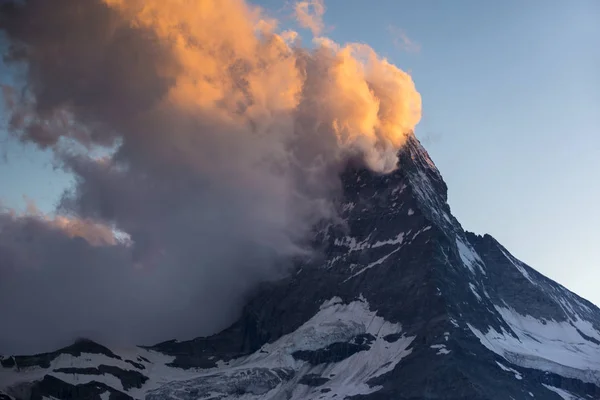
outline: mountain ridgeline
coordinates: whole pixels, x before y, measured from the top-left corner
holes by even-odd
[[[3,357],[0,370],[0,399],[182,399],[270,399],[398,399],[600,399],[600,309],[515,258],[491,236],[465,232],[448,207],[446,183],[420,143],[412,134],[399,154],[399,169],[388,175],[376,175],[364,169],[350,168],[342,174],[343,192],[339,205],[343,223],[325,226],[314,239],[317,256],[298,265],[296,270],[285,279],[263,285],[248,303],[238,321],[217,335],[186,341],[170,341],[147,347],[117,350],[86,340],[55,352],[30,356]]]

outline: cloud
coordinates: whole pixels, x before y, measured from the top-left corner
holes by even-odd
[[[132,339],[153,342],[175,335],[173,329],[179,334],[193,335],[202,329],[202,324],[222,325],[231,315],[220,315],[211,311],[206,307],[193,307],[199,304],[211,304],[215,301],[225,301],[225,304],[215,303],[224,309],[238,307],[234,297],[221,298],[218,291],[232,289],[232,285],[224,285],[228,271],[216,271],[225,279],[213,281],[214,286],[202,285],[204,270],[174,266],[169,269],[158,269],[154,271],[132,268],[132,249],[125,246],[94,246],[78,236],[74,236],[57,226],[32,216],[13,216],[4,212],[0,217],[0,258],[2,262],[0,270],[0,312],[3,317],[3,328],[0,334],[1,352],[34,353],[66,345],[79,336],[90,337],[112,345],[131,344]],[[197,282],[202,290],[194,291],[192,285],[185,283],[186,278]]]
[[[111,227],[93,221],[89,219],[81,219],[60,215],[47,215],[40,211],[31,199],[26,198],[27,207],[24,214],[19,214],[12,210],[4,210],[13,217],[22,218],[30,218],[41,221],[50,228],[58,230],[65,235],[71,238],[79,237],[85,240],[92,246],[105,246],[116,245],[118,241],[116,234]]]
[[[408,37],[405,31],[397,27],[390,25],[388,28],[388,32],[391,34],[393,43],[397,49],[411,53],[417,53],[421,51],[421,46]]]
[[[0,332],[0,351],[23,352],[47,350],[83,334],[107,342],[151,343],[176,337],[189,338],[216,332],[234,319],[247,294],[260,282],[279,277],[288,269],[290,257],[310,254],[306,244],[316,223],[336,215],[333,200],[339,191],[339,173],[350,158],[357,158],[374,171],[387,172],[396,168],[397,152],[421,118],[421,99],[410,76],[362,44],[337,44],[327,39],[311,50],[286,44],[295,39],[291,33],[276,33],[277,25],[264,11],[239,0],[188,2],[97,0],[30,0],[5,4],[0,12],[0,29],[11,41],[7,61],[26,65],[26,87],[11,91],[10,130],[21,140],[52,151],[59,166],[73,175],[76,184],[62,195],[55,220],[38,215],[17,216],[2,212],[0,259],[12,261],[0,263],[0,312],[11,329]],[[127,234],[128,243],[108,238],[109,231]]]
[[[294,45],[298,39],[298,34],[296,31],[290,30],[286,30],[282,32],[279,35],[284,42],[288,45]]]
[[[308,0],[306,1],[300,1],[295,4],[295,16],[297,21],[302,27],[310,30],[315,37],[320,36],[324,28],[323,17],[325,11],[324,0]]]

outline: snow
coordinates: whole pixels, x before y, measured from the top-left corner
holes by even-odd
[[[348,341],[357,335],[366,333],[382,337],[394,333],[401,333],[401,325],[388,323],[383,318],[376,316],[376,312],[370,311],[367,302],[363,298],[344,305],[337,296],[321,304],[319,312],[295,331],[278,339],[276,342],[264,345],[261,350],[269,353],[269,361],[274,355],[285,358],[284,362],[280,359],[276,364],[282,367],[293,367],[298,362],[291,357],[291,353],[302,350],[315,350],[326,347],[332,343]],[[243,362],[248,363],[255,359],[262,359],[266,356],[259,351]]]
[[[94,381],[101,382],[117,390],[125,392],[121,380],[117,377],[111,374],[96,375],[86,374],[76,374],[57,372],[53,372],[49,374],[63,381],[73,385],[86,384]]]
[[[470,289],[472,292],[481,303],[482,299],[478,292],[477,292],[476,288],[473,284],[469,282],[469,285]]]
[[[600,384],[600,346],[587,340],[581,336],[570,322],[542,321],[530,316],[524,316],[511,309],[496,306],[497,311],[518,337],[516,338],[502,328],[500,333],[491,327],[485,334],[468,323],[470,329],[479,339],[485,347],[506,359],[510,363],[523,367],[552,372],[570,378],[576,378],[588,383]]]
[[[401,325],[388,322],[371,311],[367,302],[362,296],[357,300],[344,305],[339,297],[334,297],[322,303],[319,312],[295,331],[263,346],[260,350],[249,356],[227,362],[229,368],[215,369],[198,375],[189,382],[178,382],[165,385],[160,389],[161,393],[174,394],[178,391],[195,389],[209,378],[214,386],[214,379],[223,379],[223,387],[231,387],[231,380],[238,376],[247,376],[259,370],[273,370],[277,368],[294,371],[294,381],[278,383],[276,387],[268,389],[268,393],[262,393],[262,397],[273,398],[280,395],[292,399],[318,398],[323,399],[342,398],[355,395],[373,393],[381,387],[371,387],[365,382],[390,371],[406,356],[411,353],[409,347],[414,338],[403,336],[391,343],[383,339],[387,335],[402,332]],[[375,337],[368,350],[361,351],[337,363],[313,365],[292,356],[294,352],[304,350],[318,350],[337,342],[346,342],[360,334],[370,334]],[[318,388],[293,383],[305,374],[314,374],[330,379]],[[242,398],[255,399],[253,395],[248,393]],[[326,393],[321,393],[321,389],[331,389]],[[224,394],[215,393],[217,397]]]
[[[101,400],[109,400],[110,398],[110,392],[108,391],[106,391],[101,394],[100,395]]]
[[[416,232],[410,237],[409,242],[412,242],[416,237],[422,233],[427,231],[431,229],[433,227],[429,226],[427,226],[420,229],[420,230]]]
[[[22,368],[18,372],[16,369],[0,368],[0,378],[3,388],[9,388],[25,382],[31,382],[42,379],[46,375],[53,376],[71,384],[82,384],[95,381],[105,384],[115,389],[126,393],[136,399],[142,399],[147,391],[161,386],[169,381],[191,378],[199,373],[194,370],[186,370],[170,367],[166,365],[174,360],[174,357],[165,355],[157,352],[136,347],[113,351],[124,359],[120,360],[101,354],[82,353],[79,357],[68,354],[62,354],[51,361],[49,368],[34,367]],[[116,366],[124,370],[133,370],[138,371],[150,379],[140,388],[131,388],[125,391],[119,378],[111,374],[96,375],[80,374],[70,374],[59,372],[54,372],[55,369],[64,368],[96,368],[100,365]],[[146,369],[139,370],[124,360],[132,360],[139,362],[138,356],[144,357],[151,362],[142,362]],[[108,391],[102,395],[109,396]]]
[[[571,314],[574,318],[570,322],[585,335],[593,338],[600,341],[600,332],[598,332],[590,322],[583,320],[575,313]]]
[[[337,304],[339,304],[343,303],[342,299],[340,297],[336,296],[326,301],[320,306],[320,310],[323,310],[333,306]]]
[[[386,240],[379,240],[374,243],[369,243],[370,235],[366,239],[359,242],[354,238],[348,236],[341,240],[336,240],[335,244],[339,246],[343,245],[349,248],[349,252],[382,247],[383,246],[395,246],[395,249],[389,253],[381,257],[377,260],[363,267],[355,273],[343,281],[345,282],[361,274],[367,270],[384,262],[392,255],[401,249],[405,236],[405,232],[399,232],[396,236]],[[411,241],[418,234],[431,228],[432,227],[425,227],[415,234],[411,239]]]
[[[394,238],[387,240],[381,241],[377,241],[369,247],[373,248],[382,247],[380,246],[395,244],[402,244],[404,236],[404,232],[401,232]]]
[[[405,184],[400,185],[402,186],[398,186],[393,189],[391,193],[392,196],[401,194],[407,187],[407,185]]]
[[[409,208],[409,209],[407,213],[408,216],[412,216],[414,213],[415,212],[411,209],[413,208]]]
[[[71,367],[82,368],[95,368],[101,364],[117,366],[124,369],[131,369],[131,365],[123,361],[100,354],[95,354],[83,353],[77,357],[67,354],[61,354],[52,361],[48,369],[37,367],[32,367],[17,369],[0,368],[0,382],[2,382],[8,387],[16,385],[20,383],[33,381],[42,379],[45,375],[49,373],[54,376],[63,375],[58,373],[50,373],[54,369]]]
[[[381,264],[386,261],[389,257],[398,251],[399,251],[401,247],[399,247],[374,262],[369,264],[358,271],[343,281],[345,282],[361,274],[367,270],[373,267]]]
[[[405,236],[405,232],[399,232],[395,237],[385,240],[376,241],[375,243],[370,243],[371,234],[366,239],[359,241],[355,238],[350,236],[347,236],[341,239],[335,239],[334,243],[336,246],[347,247],[349,252],[360,251],[367,249],[380,247],[388,245],[401,245],[403,242]]]
[[[433,344],[435,345],[431,345],[430,348],[437,349],[438,349],[437,355],[445,355],[450,353],[451,351],[447,349],[445,345],[443,344]]]
[[[340,246],[347,247],[349,252],[355,251],[359,251],[369,247],[369,242],[368,244],[369,237],[359,242],[356,238],[347,236],[342,239],[335,239],[334,243],[336,246]]]
[[[342,246],[347,247],[348,253],[356,251],[360,251],[368,249],[391,245],[398,245],[395,249],[386,255],[374,262],[360,269],[358,272],[346,279],[346,281],[358,275],[371,268],[384,262],[387,258],[400,249],[404,241],[405,233],[401,232],[394,237],[390,239],[378,241],[374,243],[370,243],[371,234],[366,239],[359,241],[353,237],[347,236],[342,239],[336,239],[334,242],[336,246]],[[339,259],[344,258],[339,256],[328,262],[328,266],[334,265]]]
[[[533,284],[537,286],[538,286],[538,283],[532,278],[524,267],[520,265],[520,262],[513,257],[513,256],[501,249],[500,249],[503,254],[520,273],[528,280]]]
[[[353,202],[348,202],[343,205],[342,210],[347,212],[348,211],[352,211],[350,210],[354,209],[354,208],[356,204]]]
[[[432,181],[423,170],[420,170],[409,174],[409,179],[411,182],[411,186],[418,200],[423,207],[421,209],[427,208],[430,212],[434,223],[448,235],[452,235],[457,229],[461,229],[448,214],[445,209],[445,201],[434,188],[434,185]],[[422,167],[428,168],[427,166],[423,165]]]
[[[551,386],[546,384],[542,384],[543,386],[549,390],[554,392],[559,395],[562,399],[567,400],[580,400],[581,398],[574,395],[562,389]]]
[[[415,337],[402,337],[397,341],[390,343],[382,338],[388,335],[401,332],[401,325],[389,323],[369,309],[368,303],[364,300],[356,301],[347,305],[337,304],[323,310],[302,326],[315,327],[315,332],[321,332],[323,326],[328,326],[335,317],[345,325],[353,327],[360,326],[360,333],[369,333],[376,337],[368,351],[359,352],[340,362],[329,365],[322,369],[316,368],[322,377],[334,375],[327,383],[318,389],[328,388],[332,391],[323,394],[323,399],[339,398],[361,394],[368,394],[377,391],[381,387],[370,387],[365,383],[371,379],[393,370],[400,360],[412,352],[408,347]],[[305,398],[300,389],[299,393],[294,393],[293,399],[301,399]],[[294,335],[304,335],[305,330],[301,327]]]
[[[521,374],[517,371],[511,368],[505,366],[499,362],[496,361],[496,363],[501,369],[505,371],[514,373],[515,378],[519,380],[522,380],[522,378]]]
[[[481,266],[483,263],[479,256],[471,246],[464,243],[461,239],[457,238],[456,241],[457,248],[461,259],[464,265],[473,273],[475,272],[475,267],[478,267],[483,274],[485,274],[485,272]]]

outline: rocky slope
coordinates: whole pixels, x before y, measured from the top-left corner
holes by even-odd
[[[324,227],[314,240],[318,256],[299,265],[294,274],[281,281],[264,285],[247,305],[240,319],[226,330],[214,336],[182,342],[170,341],[148,348],[110,349],[86,340],[52,353],[32,356],[5,357],[1,360],[0,387],[6,398],[111,399],[431,399],[600,399],[600,309],[511,256],[510,252],[489,235],[480,236],[464,231],[447,206],[447,188],[440,174],[419,142],[412,135],[400,154],[400,169],[384,177],[359,169],[349,169],[342,175],[344,191],[339,207],[343,223]]]

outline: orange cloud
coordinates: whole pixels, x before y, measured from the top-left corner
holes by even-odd
[[[292,50],[287,43],[296,36],[288,31],[278,35],[263,29],[261,38],[254,33],[257,27],[264,26],[264,20],[260,10],[249,6],[240,0],[228,0],[193,2],[165,2],[161,0],[150,0],[142,3],[120,0],[104,0],[112,7],[118,10],[135,25],[151,30],[160,39],[170,43],[175,67],[162,72],[175,82],[162,106],[166,114],[174,104],[180,110],[193,110],[220,119],[219,123],[232,124],[230,130],[242,132],[248,129],[248,122],[267,139],[265,146],[275,152],[284,150],[278,146],[282,137],[294,135],[292,120],[308,119],[322,127],[321,134],[330,134],[339,145],[331,151],[336,159],[350,153],[362,153],[367,163],[374,170],[387,171],[395,168],[396,152],[420,119],[421,101],[410,76],[376,54],[369,46],[361,44],[338,45],[326,38],[317,38],[318,49],[313,52]],[[321,1],[297,2],[296,10],[300,23],[318,34],[322,27],[321,18],[325,9]]]
[[[325,12],[325,8],[323,0],[308,0],[306,1],[300,1],[295,4],[295,15],[296,19],[301,26],[310,30],[314,36],[319,36],[322,32],[324,28],[323,17]]]
[[[318,34],[310,48],[302,48],[295,32],[280,32],[266,12],[241,0],[8,0],[10,5],[0,11],[0,29],[10,42],[9,59],[25,66],[25,90],[8,91],[12,133],[53,152],[57,163],[74,176],[74,186],[60,198],[59,211],[68,217],[13,218],[0,212],[1,254],[12,266],[29,265],[45,273],[37,288],[61,294],[53,304],[42,294],[26,311],[15,313],[14,317],[60,311],[53,326],[71,332],[91,322],[106,337],[116,337],[115,325],[136,333],[136,342],[150,343],[178,336],[211,334],[230,323],[247,293],[259,282],[280,276],[289,256],[307,255],[316,223],[333,219],[340,187],[339,173],[351,159],[381,173],[396,169],[398,151],[421,118],[421,98],[409,74],[388,62],[367,45],[337,43],[322,35],[323,2],[305,1],[299,7],[301,23]],[[86,313],[62,312],[56,304],[73,304],[69,299],[86,297],[63,291],[66,282],[77,282],[68,288],[95,295],[75,305]],[[17,277],[12,281],[3,280],[3,293],[16,293],[31,286]],[[35,247],[19,240],[23,232],[36,233]],[[66,239],[64,234],[83,238],[96,246]],[[120,311],[106,321],[103,312],[115,308]],[[70,315],[90,315],[89,319],[63,319]],[[127,246],[121,246],[120,232],[127,232]],[[138,277],[151,279],[145,287]],[[65,335],[60,330],[44,337]],[[95,307],[100,317],[88,312]]]
[[[84,239],[90,244],[94,246],[105,246],[116,245],[118,242],[112,229],[106,225],[92,221],[88,219],[81,219],[58,215],[53,216],[45,214],[39,210],[33,201],[26,198],[26,210],[24,215],[19,215],[15,212],[11,210],[11,214],[16,217],[35,217],[40,220],[45,222],[49,226],[61,231],[71,238],[78,237]]]

